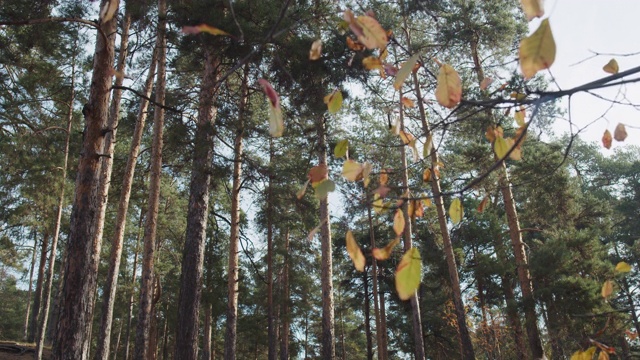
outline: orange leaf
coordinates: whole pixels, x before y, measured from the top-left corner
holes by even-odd
[[[322,41],[323,40],[319,39],[313,42],[309,53],[309,59],[312,60],[317,60],[321,57],[322,47]]]
[[[415,103],[410,99],[406,97],[402,97],[402,99],[401,101],[403,105],[409,108],[411,108],[415,107]]]
[[[364,45],[360,44],[359,42],[355,41],[349,37],[347,37],[346,40],[347,47],[352,50],[357,51],[361,51],[365,49]]]
[[[602,141],[603,145],[606,149],[610,149],[612,144],[612,136],[609,130],[605,130],[604,135],[603,133]]]
[[[357,271],[363,272],[365,267],[366,260],[351,231],[348,229],[346,236],[346,245],[347,251],[354,264]]]
[[[323,180],[328,178],[328,170],[326,164],[321,164],[311,168],[308,174],[309,179],[312,183],[318,183],[322,181]]]
[[[425,182],[429,182],[431,179],[431,170],[432,169],[428,168],[424,170],[423,175],[423,181]]]
[[[388,174],[386,170],[382,170],[380,174],[380,184],[382,185],[386,185],[388,181]]]
[[[398,209],[395,214],[394,219],[393,229],[396,234],[396,235],[400,236],[403,232],[405,228],[405,222],[404,215],[401,209]]]
[[[482,213],[486,207],[488,203],[489,199],[489,198],[488,194],[487,197],[486,195],[478,206],[477,211],[480,213]]]
[[[375,248],[372,250],[372,254],[376,260],[387,260],[391,255],[393,248],[398,245],[400,241],[400,237],[399,236],[394,239],[394,240],[387,244],[384,248],[380,249],[379,248]]]
[[[208,33],[215,36],[230,36],[230,34],[224,31],[209,25],[202,24],[195,26],[184,26],[181,31],[186,34],[197,34],[201,32]]]

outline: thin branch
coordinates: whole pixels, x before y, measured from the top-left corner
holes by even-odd
[[[76,18],[58,17],[48,17],[50,18],[32,19],[21,20],[7,21],[0,21],[0,26],[6,25],[7,26],[14,26],[33,25],[46,23],[51,22],[73,22],[83,24],[93,28],[97,29],[103,38],[106,44],[108,41],[108,37],[97,22],[92,21],[83,19]]]

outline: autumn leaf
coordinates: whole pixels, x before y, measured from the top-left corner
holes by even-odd
[[[383,261],[383,260],[387,260],[391,255],[393,248],[398,245],[400,241],[400,237],[399,236],[394,239],[394,240],[387,244],[384,248],[380,249],[381,248],[375,248],[372,250],[372,254],[376,260]]]
[[[269,120],[270,125],[269,130],[270,134],[274,137],[281,137],[284,131],[284,127],[281,109],[280,106],[279,97],[277,93],[268,81],[264,79],[259,79],[258,81],[262,88],[270,103]]]
[[[607,298],[612,294],[613,290],[613,284],[611,280],[606,280],[603,285],[601,291],[601,293],[602,297],[606,299]]]
[[[620,123],[618,123],[614,131],[613,137],[616,141],[621,142],[622,142],[627,138],[627,134],[626,129],[624,124]]]
[[[610,357],[608,353],[604,351],[601,350],[598,357],[598,360],[610,360]]]
[[[461,202],[459,198],[455,198],[450,205],[449,210],[449,215],[451,220],[454,225],[458,224],[462,219],[464,214],[463,207]]]
[[[431,179],[431,170],[432,169],[428,168],[424,170],[423,175],[423,181],[425,182],[429,182]]]
[[[496,137],[494,143],[494,150],[498,159],[503,159],[506,155],[510,148],[510,147],[507,142],[503,137]]]
[[[521,41],[519,53],[520,66],[526,80],[533,77],[538,71],[549,68],[554,63],[556,52],[556,46],[548,19],[544,19],[536,31],[530,36]]]
[[[185,34],[197,34],[202,32],[210,34],[216,36],[231,36],[230,34],[222,30],[215,27],[204,24],[202,24],[195,26],[184,26],[181,31]]]
[[[404,106],[410,108],[411,108],[415,107],[415,103],[410,99],[406,97],[402,97],[401,101]]]
[[[525,125],[525,121],[526,111],[523,105],[520,108],[515,111],[514,117],[519,127],[521,127]]]
[[[322,47],[322,40],[320,39],[316,39],[312,44],[309,54],[309,59],[312,60],[317,60],[321,57]]]
[[[370,175],[373,168],[372,164],[368,162],[364,162],[362,165],[362,171],[363,183],[365,188],[369,186],[370,180]]]
[[[516,147],[515,144],[515,140],[511,138],[505,138],[504,140],[506,143],[508,151],[509,150],[511,150],[510,154],[509,152],[509,157],[513,160],[521,160],[522,158],[522,151],[520,146]]]
[[[435,93],[436,98],[439,104],[448,108],[453,108],[461,101],[462,87],[461,80],[457,72],[448,64],[443,64],[440,68],[437,78],[437,85]]]
[[[615,59],[611,59],[603,68],[604,71],[611,74],[617,74],[619,71],[619,66],[616,60]]]
[[[365,49],[364,45],[360,44],[360,43],[355,41],[349,37],[347,37],[346,40],[347,47],[352,50],[357,51],[361,51]]]
[[[482,90],[486,90],[488,87],[493,81],[493,79],[488,77],[486,77],[481,81],[480,85],[480,89]]]
[[[543,4],[543,0],[521,0],[521,4],[526,17],[529,22],[534,18],[538,17],[542,17],[544,14]]]
[[[396,234],[396,235],[400,236],[403,232],[405,228],[405,221],[403,212],[401,209],[397,209],[395,214],[394,216],[393,229]]]
[[[411,73],[419,58],[421,54],[415,54],[405,62],[397,73],[393,85],[396,90],[400,90],[404,82]]]
[[[353,160],[346,160],[343,165],[342,173],[343,177],[349,181],[353,182],[362,179],[363,166],[357,162]]]
[[[348,143],[349,145],[348,139],[344,139],[344,140],[339,141],[336,145],[334,149],[334,155],[336,158],[340,158],[346,156],[348,159]]]
[[[603,146],[607,149],[610,149],[612,145],[612,136],[609,130],[607,128],[604,133],[602,139]]]
[[[416,247],[412,247],[404,254],[396,270],[395,283],[398,295],[401,300],[408,300],[414,295],[420,284],[422,272],[422,266],[420,254]]]
[[[587,349],[588,350],[582,351],[580,350],[573,353],[570,359],[571,360],[592,360],[592,358],[596,351],[596,348],[597,347],[593,346]]]
[[[625,334],[629,337],[629,339],[633,341],[634,340],[639,337],[637,332],[633,332],[629,330],[625,330]]]
[[[615,270],[616,272],[625,273],[627,273],[631,271],[631,267],[628,263],[624,262],[620,262],[616,265]]]
[[[306,191],[310,182],[310,180],[307,180],[303,186],[296,194],[297,199],[299,200],[303,198]]]
[[[423,147],[423,157],[426,158],[430,156],[433,144],[433,141],[432,136],[430,133]]]
[[[386,170],[382,170],[380,174],[380,177],[379,181],[381,185],[386,185],[388,181],[388,174]]]
[[[380,195],[376,193],[375,195],[374,193],[374,200],[372,204],[374,210],[377,214],[381,214],[389,209],[389,204],[384,202]]]
[[[363,272],[365,267],[366,260],[351,231],[348,229],[346,236],[346,245],[347,251],[354,264],[357,271]]]
[[[486,207],[489,201],[489,195],[486,195],[480,203],[477,208],[477,212],[480,213],[482,213]]]
[[[315,195],[318,199],[322,200],[326,198],[329,192],[333,192],[335,189],[335,183],[329,179],[325,179],[319,183],[314,186],[315,191]]]
[[[342,105],[343,101],[343,97],[341,91],[337,90],[335,90],[330,94],[325,96],[324,99],[324,103],[327,104],[328,110],[330,113],[335,114],[339,111]]]
[[[355,21],[362,30],[362,34],[358,36],[358,40],[369,49],[385,49],[388,42],[387,32],[380,25],[377,20],[372,17],[365,15],[356,17]]]
[[[308,177],[312,184],[313,185],[314,183],[318,183],[328,178],[328,170],[326,164],[321,164],[311,168],[308,174]]]

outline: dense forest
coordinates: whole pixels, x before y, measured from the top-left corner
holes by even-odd
[[[548,70],[557,53],[551,26],[541,0],[404,0],[394,1],[262,0],[1,0],[0,9],[0,340],[17,342],[39,359],[463,359],[599,359],[640,357],[639,321],[640,245],[636,231],[640,214],[640,148],[622,143],[627,136],[625,123],[594,121],[566,134],[554,133],[554,123],[572,115],[560,102],[578,93],[597,94],[603,88],[632,88],[640,68],[620,69],[615,59],[601,57],[603,73],[586,75],[583,86],[559,89]],[[603,128],[602,143],[589,143],[578,136],[586,125]],[[626,99],[610,100],[612,106],[637,106]],[[539,24],[529,32],[530,20]]]

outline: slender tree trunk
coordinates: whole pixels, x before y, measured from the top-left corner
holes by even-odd
[[[377,263],[376,259],[372,256],[371,276],[372,278],[374,311],[376,328],[376,340],[378,360],[385,360],[385,349],[383,347],[383,336],[381,328],[381,317],[378,297],[378,276]],[[368,215],[368,220],[370,240],[370,245],[371,249],[376,248],[371,208],[369,205],[367,209]]]
[[[274,186],[273,181],[274,175],[272,174],[274,153],[273,144],[273,138],[269,137],[269,152],[270,156],[269,163],[269,176],[267,192],[267,212],[266,216],[267,220],[267,299],[268,325],[268,360],[276,360],[277,354],[277,345],[275,321],[274,311],[273,294],[273,222],[272,215],[274,211],[273,202],[272,187]]]
[[[239,267],[238,269],[239,255],[238,245],[239,241],[240,219],[240,196],[243,154],[244,119],[246,106],[248,99],[248,81],[249,67],[247,64],[244,69],[244,75],[241,87],[241,95],[238,118],[238,122],[234,144],[234,160],[233,179],[231,199],[231,223],[228,268],[228,292],[227,315],[224,355],[226,359],[235,359],[236,355],[236,340],[237,336],[236,331],[237,324]]]
[[[45,230],[42,241],[40,259],[38,270],[38,276],[34,295],[33,304],[29,328],[28,341],[29,343],[35,342],[38,324],[38,320],[40,313],[44,280],[45,276],[45,270],[47,259],[47,252],[49,245],[49,234],[48,230]]]
[[[419,296],[416,290],[410,300],[412,311],[412,318],[414,341],[415,345],[414,354],[416,360],[421,360],[425,359],[421,317],[419,302]],[[406,220],[403,235],[403,243],[405,252],[412,248],[412,226],[411,217],[408,212],[408,201],[404,201],[402,207],[402,211]],[[405,146],[400,147],[401,155],[402,177],[403,187],[407,192],[409,191],[408,170],[408,165],[406,157],[406,151]],[[404,111],[402,103],[402,98],[403,94],[401,90],[399,103],[400,109],[400,125],[402,130],[404,130]]]
[[[450,279],[460,341],[461,350],[463,359],[475,359],[473,346],[466,321],[466,315],[460,287],[460,282],[456,263],[447,223],[446,215],[443,198],[441,194],[441,189],[440,180],[436,171],[439,161],[437,152],[433,148],[430,154],[431,160],[431,184],[433,196],[438,217],[438,221],[444,247],[444,251]],[[430,126],[427,119],[423,101],[419,100],[418,103],[420,118],[422,125],[422,129],[428,139],[431,134]],[[412,73],[416,98],[422,99],[419,81],[416,73]]]
[[[68,253],[66,245],[65,247],[65,251],[63,251],[61,262],[59,278],[58,284],[51,314],[52,318],[51,325],[47,327],[46,338],[49,344],[53,344],[57,331],[59,321],[61,305],[63,293],[63,284],[64,284],[66,264],[68,260]]]
[[[166,0],[158,0],[158,7],[159,18],[156,43],[158,50],[156,93],[155,101],[157,104],[154,111],[153,138],[149,192],[147,215],[145,221],[143,262],[141,278],[140,297],[136,333],[134,358],[139,360],[147,359],[150,351],[155,351],[155,349],[149,349],[152,305],[154,269],[154,262],[156,243],[156,236],[160,191],[160,185],[162,170],[162,158],[164,115],[164,108],[158,105],[164,105],[165,97],[166,71]]]
[[[211,343],[212,337],[211,310],[212,312],[211,304],[205,304],[205,317],[204,322],[203,349],[202,360],[211,360]]]
[[[158,337],[158,324],[157,313],[157,305],[160,299],[162,294],[161,281],[158,275],[154,273],[154,286],[152,303],[149,316],[150,318],[149,341],[147,355],[146,360],[156,360],[158,351],[157,347]]]
[[[130,170],[128,162],[119,204],[115,235],[112,241],[109,268],[103,291],[104,297],[102,307],[101,321],[95,358],[97,360],[108,360],[113,312],[122,248],[122,240],[124,236],[124,224],[126,220],[126,216],[133,173],[133,169]],[[105,153],[110,155],[103,164],[102,173],[105,191],[103,206],[106,210],[107,199],[113,160],[117,129],[119,121],[119,114],[122,89],[114,89],[110,110],[109,127],[111,131],[111,136],[107,135],[105,146]],[[123,82],[127,55],[128,37],[131,20],[130,16],[127,12],[123,21],[120,48],[115,85],[120,87]],[[123,205],[125,213],[121,216]],[[122,197],[126,192],[126,198]]]
[[[214,50],[210,47],[205,50],[205,66],[200,93],[197,126],[195,137],[194,157],[190,189],[189,207],[187,217],[186,241],[184,247],[178,307],[178,318],[175,355],[175,359],[188,360],[196,360],[198,354],[199,306],[202,287],[202,280],[205,238],[209,201],[209,189],[213,154],[215,125],[215,109],[213,105],[213,98],[217,90],[218,68],[220,62]]]
[[[139,254],[138,250],[140,241],[143,220],[144,218],[144,213],[141,209],[138,225],[138,230],[136,239],[136,243],[134,251],[134,259],[132,268],[131,281],[131,291],[130,291],[128,307],[127,324],[125,339],[125,360],[129,360],[130,346],[130,332],[132,323],[133,315],[133,308],[135,295],[135,291],[137,272],[137,267]]]
[[[385,295],[384,291],[379,290],[379,294],[380,318],[381,337],[382,341],[382,351],[384,359],[388,359],[388,340],[386,320],[386,314]]]
[[[165,307],[164,316],[164,320],[163,336],[162,357],[163,360],[167,360],[168,358],[168,303]]]
[[[285,249],[283,269],[283,297],[281,305],[281,318],[280,316],[282,327],[281,332],[280,355],[280,360],[289,360],[289,346],[290,322],[289,305],[290,299],[289,276],[289,250],[290,252],[289,244],[290,236],[289,229],[287,229],[285,235]]]
[[[509,276],[505,275],[501,277],[502,286],[505,297],[507,317],[511,326],[515,344],[517,357],[520,359],[525,359],[528,355],[524,339],[524,335],[522,331],[522,326],[513,289],[512,282]]]
[[[113,359],[111,360],[116,360],[118,353],[119,350],[121,337],[123,325],[123,319],[120,319],[119,323],[119,327],[117,337],[115,346],[113,350]]]
[[[331,360],[335,359],[334,308],[332,274],[332,245],[330,223],[328,197],[320,200],[320,206],[319,210],[321,227],[320,231],[321,237],[321,252],[322,256],[321,275],[322,299],[322,334],[321,338],[322,352],[322,359],[327,360]],[[326,142],[326,128],[325,119],[322,117],[317,125],[318,137],[318,153],[320,165],[327,165]]]
[[[83,137],[84,137],[78,168],[76,183],[76,191],[72,209],[70,231],[67,248],[69,254],[66,265],[58,329],[53,352],[53,359],[86,359],[88,355],[85,350],[85,340],[88,336],[87,329],[90,324],[93,305],[93,296],[96,286],[97,274],[93,267],[99,252],[92,240],[96,235],[101,204],[100,200],[100,152],[103,148],[111,83],[113,76],[114,41],[116,34],[116,16],[106,21],[99,19],[100,30],[97,35],[89,100],[82,110],[86,121]],[[110,0],[102,0],[100,5],[101,9],[108,4]]]
[[[27,307],[25,316],[23,340],[26,341],[28,340],[29,330],[30,310],[32,301],[31,297],[33,281],[33,275],[35,266],[37,250],[37,240],[34,235],[34,243],[32,255],[32,259],[30,268],[29,283],[27,301]]]
[[[365,331],[367,343],[367,360],[373,360],[373,344],[371,331],[370,320],[370,302],[369,283],[368,279],[367,272],[363,272],[364,297],[364,321]]]

